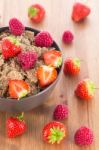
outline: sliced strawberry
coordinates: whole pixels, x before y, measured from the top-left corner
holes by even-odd
[[[10,36],[7,38],[3,39],[1,46],[2,46],[2,54],[4,58],[4,59],[8,59],[12,57],[14,57],[21,52],[22,48],[21,49],[20,43],[15,37],[11,36]]]
[[[37,77],[39,81],[40,86],[43,87],[47,86],[53,82],[57,77],[57,70],[54,68],[49,66],[43,65],[37,69]]]
[[[72,15],[72,19],[76,22],[82,21],[84,19],[89,15],[91,11],[89,7],[83,4],[79,3],[75,3],[73,7]]]
[[[26,96],[30,91],[30,88],[28,84],[23,80],[9,80],[9,94],[11,98],[19,99]]]
[[[44,53],[43,56],[44,61],[46,65],[48,65],[58,68],[56,67],[60,67],[62,63],[62,59],[61,54],[62,56],[61,52],[53,49],[51,50],[50,50]]]
[[[43,130],[43,138],[45,142],[52,144],[57,143],[55,144],[60,144],[62,141],[63,140],[67,137],[66,136],[67,132],[65,127],[64,124],[63,124],[59,122],[53,121],[54,122],[50,122],[46,125],[45,126]]]

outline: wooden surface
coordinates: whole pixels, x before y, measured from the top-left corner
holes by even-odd
[[[90,102],[82,102],[77,99],[74,95],[74,90],[77,83],[82,79],[88,77],[92,79],[95,83],[99,89],[99,29],[99,0],[91,0],[87,1],[92,10],[90,17],[84,22],[80,24],[75,24],[71,19],[71,12],[72,6],[75,0],[0,0],[0,4],[1,26],[8,25],[8,22],[11,17],[16,17],[22,20],[25,25],[33,27],[42,30],[46,30],[50,32],[55,40],[56,40],[63,51],[63,57],[72,57],[77,56],[83,60],[81,64],[81,71],[79,76],[72,78],[66,77],[62,74],[61,78],[51,96],[46,103],[39,107],[25,114],[25,118],[27,122],[28,126],[28,131],[22,136],[15,139],[11,139],[6,138],[5,131],[5,122],[8,116],[13,115],[8,113],[0,112],[0,150],[56,150],[54,149],[61,150],[99,150],[99,91],[97,90],[95,91],[95,95],[94,99]],[[43,142],[41,134],[43,126],[48,122],[52,120],[52,113],[56,104],[61,103],[59,102],[67,103],[69,107],[70,111],[68,120],[63,121],[66,125],[68,129],[68,138],[62,144],[58,145],[49,145]],[[95,142],[92,146],[88,147],[81,148],[75,145],[73,141],[73,136],[76,129],[83,125],[86,125],[93,129],[95,136]],[[27,9],[31,4],[36,2],[41,4],[45,7],[46,11],[46,18],[41,24],[37,25],[31,25],[28,19],[27,14]],[[75,39],[72,45],[68,46],[62,44],[61,40],[61,36],[64,30],[68,30],[67,29],[71,30],[74,34]],[[63,94],[64,96],[62,99],[59,94]]]

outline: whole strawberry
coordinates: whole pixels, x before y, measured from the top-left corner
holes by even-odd
[[[89,145],[93,143],[94,137],[92,130],[87,127],[84,126],[84,127],[79,128],[76,132],[74,136],[74,139],[76,144],[81,146],[85,146]]]
[[[62,120],[68,117],[69,109],[68,111],[68,106],[64,104],[61,104],[57,105],[54,111],[53,115],[54,119],[61,120]]]
[[[64,67],[63,71],[65,75],[69,75],[73,76],[78,74],[80,71],[80,65],[81,67],[80,59],[78,58],[70,58],[66,59],[64,63]]]
[[[39,33],[38,33],[35,38],[35,42],[36,46],[45,47],[49,47],[53,44],[53,40],[49,32],[43,31]]]
[[[10,138],[14,138],[20,135],[21,135],[26,131],[27,127],[27,126],[24,120],[23,119],[23,115],[22,115],[18,117],[11,117],[7,119],[6,124],[6,129],[7,137]]]
[[[75,22],[79,22],[86,18],[90,13],[91,11],[89,7],[81,3],[78,2],[74,4],[72,14],[72,18]]]
[[[23,24],[16,18],[12,18],[11,20],[10,18],[9,25],[9,29],[13,35],[17,36],[22,34],[24,32],[25,28]]]
[[[43,130],[43,137],[44,141],[48,142],[46,143],[55,144],[53,143],[59,144],[63,141],[62,140],[66,138],[67,132],[65,127],[64,124],[59,122],[54,121],[52,122],[51,122],[46,125],[45,126]]]
[[[80,81],[77,86],[75,92],[76,96],[83,100],[91,100],[94,96],[95,90],[95,86],[93,82],[89,79],[85,79],[81,81]]]
[[[21,46],[21,45],[17,38],[13,36],[9,36],[9,37],[3,39],[1,43],[2,54],[5,60],[6,58],[6,60],[12,57],[14,57],[20,53],[22,49]]]
[[[28,16],[30,20],[34,23],[39,23],[44,19],[45,15],[45,9],[39,4],[35,4],[31,6],[30,6],[28,10]]]

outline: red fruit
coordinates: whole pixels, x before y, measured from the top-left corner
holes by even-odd
[[[43,31],[39,33],[38,33],[35,38],[35,42],[36,46],[45,47],[49,47],[53,44],[53,40],[51,36],[48,32]]]
[[[15,37],[11,36],[10,36],[7,38],[3,39],[1,46],[2,48],[2,54],[4,58],[5,60],[6,58],[6,60],[12,57],[14,57],[20,53],[22,49],[20,45],[20,43]]]
[[[64,104],[61,104],[57,105],[54,111],[53,115],[54,119],[61,120],[62,120],[68,117],[69,109],[68,111],[68,106]]]
[[[72,19],[76,22],[82,21],[84,19],[89,15],[91,11],[89,7],[83,4],[77,2],[77,3],[74,4],[72,14]]]
[[[45,10],[42,6],[38,4],[35,4],[31,6],[30,7],[28,10],[28,15],[31,21],[35,23],[39,23],[40,22],[44,19],[45,15]]]
[[[93,143],[94,137],[92,130],[86,127],[82,127],[80,128],[79,128],[76,132],[74,136],[74,139],[76,144],[81,146],[85,146],[89,145]]]
[[[39,81],[40,86],[43,87],[47,86],[53,82],[54,82],[57,77],[57,72],[55,68],[49,66],[43,65],[37,69],[37,77]]]
[[[89,79],[85,79],[85,80],[80,81],[76,88],[75,92],[76,96],[80,98],[81,99],[86,100],[90,100],[94,97],[95,87],[94,83]]]
[[[23,80],[9,80],[9,94],[11,98],[19,99],[26,96],[30,91],[30,88],[28,84]]]
[[[46,125],[45,126],[43,130],[43,138],[45,142],[52,144],[57,143],[55,144],[60,144],[60,142],[66,138],[67,132],[65,127],[64,124],[63,124],[59,122],[54,121],[52,122],[51,122]]]
[[[25,28],[23,24],[16,18],[12,18],[11,20],[10,18],[9,25],[9,29],[13,35],[18,36],[16,35],[20,35],[24,32]]]
[[[61,54],[62,56],[61,52],[53,49],[51,50],[50,50],[44,53],[43,56],[44,61],[46,65],[48,65],[58,68],[56,67],[60,67],[62,63],[62,59]]]
[[[28,70],[32,68],[34,68],[35,65],[38,57],[36,52],[30,51],[25,51],[27,52],[22,52],[18,55],[17,60],[18,62],[21,66],[23,70]]]
[[[18,118],[14,117],[11,117],[7,119],[6,123],[6,127],[7,137],[9,138],[13,138],[23,134],[26,130],[27,128],[27,126],[24,120],[17,117]]]
[[[67,44],[71,44],[74,38],[74,37],[71,31],[66,31],[63,33],[62,40],[63,42]]]
[[[77,75],[80,71],[80,62],[79,58],[72,58],[74,59],[70,58],[68,59],[66,59],[64,63],[64,69],[63,70],[65,75],[73,75],[71,76]]]

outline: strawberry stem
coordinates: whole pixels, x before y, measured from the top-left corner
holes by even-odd
[[[21,121],[23,120],[24,116],[24,112],[22,112],[21,115],[20,114],[17,118]]]

